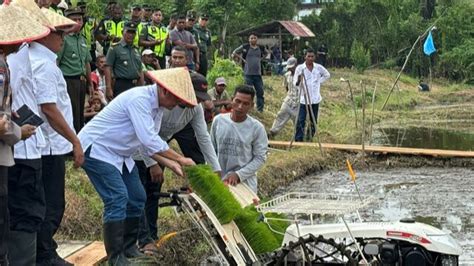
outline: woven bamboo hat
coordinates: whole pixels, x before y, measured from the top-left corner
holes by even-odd
[[[25,11],[22,13],[24,13],[30,17],[30,21],[33,20],[40,23],[40,24],[48,27],[54,30],[54,28],[51,24],[47,17],[42,13],[40,9],[34,1],[35,0],[15,0],[11,2],[10,6],[11,5],[19,8]]]
[[[170,68],[170,69],[151,71],[147,71],[147,76],[154,81],[161,87],[172,93],[175,96],[187,104],[194,106],[198,105],[192,82],[190,76],[189,71],[185,68]]]
[[[26,42],[30,42],[34,40],[42,38],[48,35],[50,31],[50,29],[41,25],[38,21],[32,21],[30,17],[20,8],[12,5],[2,4],[4,5],[0,5],[0,17],[2,22],[0,24],[0,45],[16,44]]]
[[[77,23],[76,22],[53,11],[42,7],[41,11],[43,14],[48,20],[51,26],[55,28],[57,30],[69,30],[73,25],[74,27]]]

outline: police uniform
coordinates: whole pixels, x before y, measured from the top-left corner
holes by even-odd
[[[115,79],[115,83],[113,89],[114,97],[127,90],[137,85],[137,83],[140,77],[141,69],[141,57],[136,47],[129,45],[122,39],[121,41],[111,46],[106,57],[106,64],[111,67],[112,73]],[[137,30],[137,24],[128,20],[124,25],[124,30],[135,31]]]
[[[198,72],[205,76],[207,75],[208,67],[208,61],[207,57],[208,47],[211,46],[211,33],[207,28],[203,28],[198,24],[197,23],[194,27],[194,31],[196,32],[195,37],[197,43],[198,43],[200,54],[200,64]],[[206,14],[202,14],[201,18],[207,19],[210,17]]]
[[[114,20],[113,18],[108,18],[110,19],[105,19],[100,22],[98,27],[97,30],[96,34],[103,34],[107,36],[108,37],[107,39],[103,41],[104,53],[104,55],[106,55],[110,47],[114,40],[113,39],[122,39],[122,34],[124,27],[125,22],[122,18],[118,20]],[[109,40],[110,37],[112,40]]]
[[[156,26],[153,22],[143,28],[143,29],[140,33],[140,39],[148,41],[153,40],[161,40],[163,41],[159,44],[152,47],[146,47],[151,49],[155,54],[159,62],[161,69],[166,69],[166,61],[165,57],[166,47],[166,41],[169,37],[169,33],[167,27],[161,24]]]

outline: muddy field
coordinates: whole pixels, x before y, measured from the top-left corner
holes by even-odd
[[[372,170],[368,172],[357,172],[357,181],[361,194],[368,194],[376,196],[378,200],[367,209],[363,210],[361,214],[366,221],[392,221],[408,217],[414,218],[418,221],[427,223],[450,232],[463,248],[464,252],[460,258],[461,265],[474,265],[474,168],[434,168],[428,167],[415,169],[403,168],[384,170]],[[350,181],[348,172],[326,172],[309,176],[294,182],[288,187],[276,190],[274,197],[290,191],[345,193],[356,193],[354,185]]]

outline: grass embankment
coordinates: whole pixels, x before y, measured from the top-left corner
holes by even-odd
[[[451,128],[467,132],[474,132],[474,89],[466,85],[452,84],[438,79],[431,87],[431,93],[422,93],[417,90],[417,80],[406,76],[402,76],[387,105],[385,111],[380,110],[397,73],[393,71],[379,70],[371,70],[362,75],[347,69],[330,69],[332,78],[322,86],[323,101],[321,105],[318,128],[322,142],[347,143],[361,143],[361,93],[360,80],[366,86],[367,96],[366,125],[370,122],[372,92],[376,82],[378,83],[375,101],[374,128],[390,126],[395,127],[417,126]],[[262,198],[270,197],[275,189],[287,185],[296,179],[323,169],[344,169],[344,158],[350,157],[356,168],[362,167],[359,155],[336,152],[326,153],[326,157],[322,158],[318,149],[302,148],[290,151],[270,150],[266,164],[259,172],[259,193]],[[67,202],[65,217],[60,228],[61,238],[74,239],[101,239],[101,224],[102,204],[84,172],[73,169],[68,163],[66,196]],[[178,218],[168,207],[160,211],[159,229],[161,235],[171,231],[179,231],[178,236],[168,242],[160,251],[160,261],[176,264],[197,264],[210,250],[190,221],[184,218]],[[366,159],[369,167],[416,166],[430,165],[445,166],[473,166],[473,160],[465,159],[433,159],[421,157],[397,156],[386,155],[382,157]],[[268,88],[265,93],[266,106],[264,113],[253,113],[269,130],[286,93],[282,85],[283,77],[265,77],[264,82]],[[187,180],[172,176],[168,173],[163,190],[179,187],[188,184]],[[358,111],[358,129],[355,128],[355,119],[347,83],[341,82],[339,78],[350,79]],[[293,125],[290,121],[275,140],[290,140],[293,133]]]

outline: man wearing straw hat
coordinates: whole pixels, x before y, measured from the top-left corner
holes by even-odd
[[[0,6],[0,16],[2,19],[0,26],[0,265],[8,265],[7,256],[7,240],[9,229],[8,204],[8,177],[7,175],[8,167],[12,166],[14,162],[11,147],[21,138],[25,139],[30,134],[34,133],[34,127],[29,127],[28,131],[23,130],[10,120],[11,116],[10,113],[9,98],[11,94],[9,84],[9,74],[5,58],[6,56],[15,52],[23,42],[31,41],[43,37],[49,33],[49,29],[43,26],[39,23],[31,20],[25,12],[19,8],[8,5],[9,1]],[[35,264],[34,257],[31,263]],[[35,247],[31,248],[34,252]]]
[[[133,154],[140,149],[148,156],[168,167],[178,175],[183,176],[182,166],[195,164],[192,160],[181,155],[170,149],[166,142],[162,140],[158,134],[161,119],[164,109],[170,110],[179,104],[190,106],[196,106],[197,102],[193,87],[188,71],[183,67],[174,69],[160,70],[147,72],[149,77],[155,84],[147,86],[133,88],[121,94],[112,101],[82,129],[79,135],[82,145],[86,151],[85,160],[83,167],[104,203],[103,226],[105,247],[110,265],[124,265],[128,263],[127,255],[131,257],[142,255],[136,250],[132,253],[131,249],[136,249],[138,222],[144,210],[146,196],[143,186],[140,181],[137,168],[132,158]]]
[[[29,262],[25,264],[21,263],[26,257],[34,259],[33,265],[68,265],[56,252],[57,245],[53,237],[59,227],[64,213],[65,203],[64,187],[65,183],[65,160],[64,155],[72,151],[76,168],[83,163],[83,150],[72,126],[72,109],[65,82],[61,71],[56,64],[56,54],[61,48],[63,41],[64,31],[77,24],[73,21],[47,9],[40,9],[29,0],[17,0],[11,3],[19,6],[29,13],[30,17],[55,30],[48,35],[31,43],[29,49],[29,56],[33,81],[36,87],[34,92],[36,102],[40,107],[40,114],[44,122],[41,126],[45,141],[41,151],[41,179],[36,184],[38,191],[33,192],[27,187],[23,187],[20,178],[26,171],[9,173],[9,186],[16,189],[9,206],[12,216],[11,225],[12,239],[9,243],[9,249],[17,251],[10,256],[13,265],[31,265]],[[32,206],[31,202],[41,204]]]

